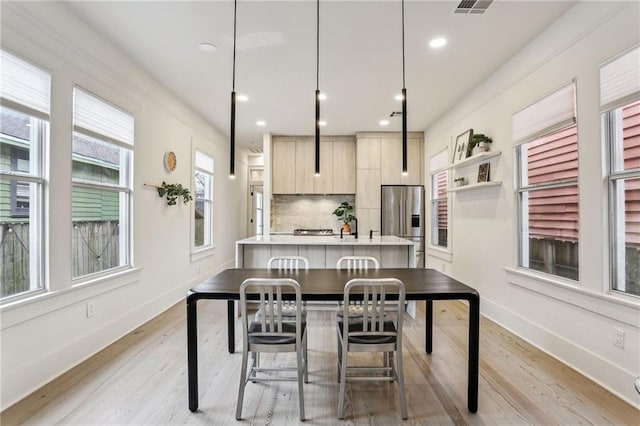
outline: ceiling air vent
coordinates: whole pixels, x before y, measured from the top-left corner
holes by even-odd
[[[263,148],[261,147],[250,147],[246,149],[248,150],[247,151],[252,154],[263,154]]]
[[[390,115],[390,117],[400,117],[402,116],[402,112],[400,111],[393,111]]]
[[[493,0],[462,0],[454,11],[455,14],[482,14],[486,11]]]

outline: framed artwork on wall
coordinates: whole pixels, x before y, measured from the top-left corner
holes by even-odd
[[[483,182],[489,182],[490,178],[490,163],[484,163],[479,165],[478,172],[478,176],[477,181],[478,183]]]
[[[465,159],[467,156],[467,150],[473,134],[473,129],[469,129],[456,137],[455,147],[454,148],[453,159],[452,163],[455,163]]]

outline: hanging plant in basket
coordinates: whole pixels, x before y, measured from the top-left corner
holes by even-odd
[[[184,187],[180,184],[169,184],[163,181],[161,186],[157,187],[159,197],[166,197],[167,203],[169,205],[176,205],[178,197],[182,197],[183,204],[186,204],[192,200],[189,189]]]

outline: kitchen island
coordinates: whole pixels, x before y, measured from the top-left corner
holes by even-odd
[[[343,256],[372,256],[379,260],[381,268],[416,268],[416,244],[409,240],[393,236],[375,236],[370,239],[367,234],[356,239],[350,234],[341,239],[339,235],[320,236],[274,235],[260,235],[236,241],[236,268],[264,268],[270,258],[276,256],[296,255],[305,257],[309,260],[310,268],[335,268],[337,260]]]

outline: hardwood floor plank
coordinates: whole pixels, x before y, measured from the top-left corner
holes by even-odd
[[[639,411],[588,379],[487,319],[481,318],[479,408],[476,414],[467,412],[467,306],[460,302],[434,302],[434,351],[428,356],[424,351],[424,303],[418,303],[418,319],[406,318],[403,338],[406,389],[409,417],[405,423],[401,419],[396,383],[350,383],[347,387],[346,420],[337,420],[338,393],[335,318],[334,312],[311,310],[308,315],[309,383],[304,386],[306,425],[466,425],[589,424],[638,425]],[[227,425],[250,424],[299,425],[297,386],[295,382],[249,383],[246,388],[242,423],[234,420],[242,352],[228,354],[226,346],[226,301],[202,301],[198,308],[200,410],[194,414],[188,410],[186,368],[186,311],[181,302],[0,414],[1,425]],[[263,362],[295,363],[292,355],[263,356]],[[361,364],[374,362],[373,354],[352,359]],[[242,342],[238,332],[236,347],[241,352]]]

